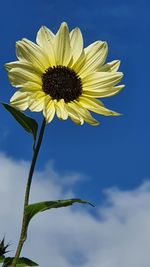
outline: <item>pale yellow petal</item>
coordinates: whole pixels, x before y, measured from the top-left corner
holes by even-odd
[[[96,113],[106,116],[117,116],[121,114],[118,113],[113,111],[106,108],[105,108],[104,104],[100,101],[96,99],[84,97],[82,95],[80,98],[79,96],[79,100],[78,103],[82,106]]]
[[[58,100],[54,101],[55,106],[56,114],[59,119],[66,120],[68,118],[68,114],[67,110],[65,106],[64,100],[62,98],[61,100],[57,101]]]
[[[74,62],[77,61],[77,60],[80,56],[83,50],[83,41],[82,34],[79,28],[77,28],[73,29],[70,33],[70,41],[72,53]]]
[[[81,95],[85,97],[100,98],[109,97],[117,94],[126,86],[124,85],[120,85],[118,86],[112,87],[108,87],[101,89],[98,88],[97,90],[86,91],[84,90],[83,94]]]
[[[59,30],[58,31],[54,40],[54,46],[56,58],[57,65],[69,66],[68,65],[72,57],[71,51],[70,40],[69,32],[68,27],[66,23],[62,23]]]
[[[36,41],[39,46],[43,48],[45,48],[48,44],[49,42],[52,43],[54,39],[55,35],[52,31],[45,26],[42,26],[37,33]]]
[[[94,118],[92,116],[88,110],[77,101],[74,101],[72,105],[72,106],[78,113],[83,119],[85,121],[89,124],[93,126],[95,126],[99,125],[99,122]]]
[[[120,61],[118,60],[114,60],[110,62],[108,62],[108,63],[104,65],[99,67],[98,70],[98,71],[107,72],[107,71],[110,72],[117,72],[119,68],[120,64]]]
[[[51,122],[53,120],[55,113],[54,101],[49,97],[51,96],[47,96],[45,99],[44,103],[43,114],[45,118],[47,123]]]
[[[38,75],[33,72],[33,73],[21,68],[12,68],[8,73],[9,80],[12,85],[16,87],[22,87],[23,85],[24,84],[28,82],[32,82],[37,83],[37,84],[42,85],[42,81],[40,75]]]
[[[56,66],[56,62],[54,48],[54,39],[55,35],[46,27],[44,26],[40,28],[37,34],[37,36],[36,41],[39,46],[43,49],[49,60],[50,66],[53,67],[51,66]]]
[[[72,121],[79,125],[83,125],[84,121],[83,119],[76,109],[72,103],[67,103],[66,106],[66,108],[68,112],[68,114]]]
[[[115,72],[117,73],[111,72],[96,72],[89,74],[89,75],[82,79],[83,89],[83,91],[89,91],[94,90],[92,91],[98,90],[99,92],[99,89],[111,87],[115,86],[118,82],[120,82],[123,76],[123,73],[121,72]]]
[[[42,85],[39,84],[34,82],[27,82],[23,84],[22,89],[33,92],[34,90],[34,92],[37,91],[44,91],[42,89]]]
[[[75,63],[74,61],[73,64],[70,66],[68,67],[70,67],[79,75],[80,70],[83,68],[85,61],[85,55],[84,50],[83,50],[80,56]]]
[[[44,92],[38,92],[34,93],[30,96],[29,101],[29,108],[31,111],[38,112],[42,111],[44,106],[44,101],[46,96]]]
[[[46,119],[47,113],[47,104],[52,101],[51,97],[48,95],[47,95],[44,100],[43,114]]]
[[[28,99],[29,101],[29,96],[27,92],[24,92],[18,91],[11,97],[10,102],[10,104],[17,109],[22,110],[26,110],[28,107],[29,102]]]
[[[26,61],[30,63],[34,66],[38,67],[43,71],[49,67],[49,62],[47,57],[40,47],[32,42],[26,39],[22,39],[22,40],[17,42],[16,45],[16,52],[17,58],[21,61]]]
[[[70,111],[69,114],[70,119],[76,124],[78,125],[83,125],[84,121],[84,119],[82,124],[81,123],[81,122],[78,117],[74,115],[74,112]]]
[[[33,66],[30,62],[22,61],[13,61],[15,62],[6,63],[5,65],[5,69],[8,71],[12,70],[13,68],[17,68],[17,69],[19,68],[25,70],[26,70],[37,75],[41,75],[43,74],[43,70],[42,72],[41,69],[37,66]]]
[[[97,68],[103,64],[105,62],[108,50],[107,44],[108,43],[99,41],[92,44],[88,47],[84,49],[86,57],[85,63],[81,70],[80,70],[79,74],[82,78],[86,76],[89,72],[90,73],[94,71],[97,71]]]

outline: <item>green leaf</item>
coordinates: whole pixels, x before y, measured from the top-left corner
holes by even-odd
[[[38,124],[37,124],[36,120],[33,119],[13,107],[12,106],[5,103],[2,103],[2,104],[6,110],[10,112],[11,114],[15,119],[27,132],[32,134],[33,135],[34,145],[35,145],[37,133],[38,128]]]
[[[3,238],[0,242],[0,257],[3,256],[4,256],[4,254],[5,254],[9,251],[5,250],[9,247],[9,244],[5,244],[5,237],[3,237]]]
[[[5,258],[5,256],[0,256],[0,263],[4,263],[3,262]]]
[[[19,258],[17,262],[16,267],[20,267],[35,266],[39,266],[38,264],[34,262],[27,258],[22,257],[20,258]],[[11,267],[12,262],[14,258],[12,257],[7,257],[7,259],[6,257],[2,266],[3,267]]]
[[[42,212],[49,209],[55,208],[59,208],[69,206],[75,203],[88,204],[94,207],[90,202],[84,200],[78,199],[66,199],[68,200],[63,200],[49,201],[41,202],[28,205],[25,209],[27,221],[29,224],[29,222],[33,216],[40,212]]]

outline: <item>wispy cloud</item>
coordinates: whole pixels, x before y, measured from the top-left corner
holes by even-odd
[[[49,266],[58,267],[68,267],[72,266],[95,267],[99,266],[108,267],[142,267],[149,267],[150,257],[149,249],[150,245],[149,223],[150,221],[150,182],[146,181],[141,186],[130,191],[122,191],[116,188],[107,189],[105,192],[105,200],[104,204],[97,207],[97,216],[95,217],[89,213],[85,206],[79,209],[73,207],[56,210],[52,210],[36,216],[31,222],[29,230],[28,240],[24,248],[23,255],[38,261],[41,267]],[[19,232],[19,224],[22,206],[22,199],[28,167],[28,163],[23,161],[14,161],[1,153],[0,158],[1,173],[0,180],[0,208],[1,218],[0,223],[1,235],[6,234],[7,240],[12,242],[12,256],[14,252],[16,243]],[[32,190],[32,201],[66,198],[74,196],[73,191],[66,189],[66,183],[57,183],[63,178],[53,168],[53,164],[42,171],[35,174]],[[78,174],[67,174],[67,182],[70,177],[74,181],[82,176]],[[52,177],[56,178],[57,184],[55,181]]]

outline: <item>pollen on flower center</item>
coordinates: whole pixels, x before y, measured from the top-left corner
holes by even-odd
[[[42,78],[42,88],[45,93],[49,95],[54,99],[59,100],[63,98],[66,103],[77,99],[82,93],[82,83],[80,77],[71,69],[67,67],[63,66],[57,66],[55,67],[51,67],[49,68],[43,73]]]

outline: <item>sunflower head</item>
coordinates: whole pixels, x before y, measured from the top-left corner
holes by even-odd
[[[117,71],[121,61],[115,60],[106,64],[105,62],[108,50],[107,43],[102,41],[95,42],[85,48],[83,46],[83,40],[80,28],[75,28],[70,33],[67,25],[64,21],[56,34],[52,33],[48,28],[44,26],[39,29],[36,39],[36,44],[24,38],[16,43],[16,51],[17,61],[12,62],[5,65],[8,75],[10,83],[19,90],[9,99],[12,106],[22,111],[28,108],[32,111],[38,112],[42,111],[47,123],[52,121],[55,114],[59,119],[66,120],[69,116],[74,123],[82,125],[84,121],[92,125],[99,125],[98,121],[92,117],[90,111],[107,116],[115,116],[120,114],[108,109],[103,104],[98,98],[102,98],[112,96],[118,93],[125,85],[117,85],[121,80],[123,74]]]

